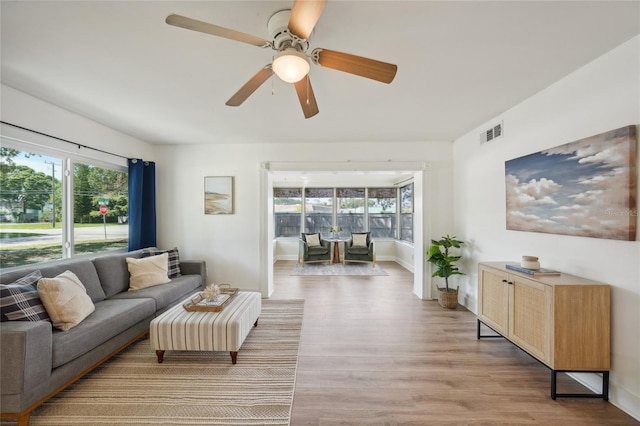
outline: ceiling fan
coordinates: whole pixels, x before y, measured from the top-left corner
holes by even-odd
[[[294,0],[292,9],[277,12],[268,20],[268,31],[272,38],[271,41],[258,37],[172,13],[165,20],[167,24],[250,44],[262,48],[270,48],[276,51],[272,63],[265,65],[225,103],[229,106],[239,106],[268,79],[275,73],[283,81],[294,84],[305,118],[310,118],[319,112],[309,77],[310,61],[318,65],[386,83],[391,83],[395,76],[397,69],[396,65],[337,51],[320,48],[315,48],[308,54],[309,38],[326,4],[326,0]]]

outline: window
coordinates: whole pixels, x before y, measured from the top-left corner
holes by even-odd
[[[413,182],[400,188],[400,239],[406,241],[413,242],[413,214],[414,210],[413,193]]]
[[[302,229],[306,232],[318,232],[328,236],[333,225],[341,228],[340,236],[347,237],[353,232],[363,232],[370,231],[372,238],[400,239],[406,241],[413,242],[413,213],[414,209],[413,192],[414,185],[411,183],[399,188],[273,188],[274,204],[275,237],[298,237]]]
[[[368,188],[368,213],[369,229],[372,238],[396,238],[396,220],[397,188]]]
[[[301,231],[302,193],[302,188],[274,188],[274,209],[275,231],[275,237],[298,237]]]
[[[305,232],[312,233],[329,233],[333,222],[333,188],[307,188],[305,191]]]
[[[128,177],[126,172],[112,170],[84,163],[76,162],[74,166],[74,192],[73,196],[74,206],[73,224],[74,224],[75,253],[94,253],[111,249],[128,248]],[[105,215],[101,213],[101,205],[106,211]]]
[[[345,235],[349,235],[353,232],[365,232],[365,188],[336,188],[336,198],[337,210],[336,225],[342,229],[341,234]]]
[[[117,166],[110,168],[100,165],[76,162],[63,156],[52,156],[28,147],[21,149],[3,146],[0,150],[0,236],[2,243],[0,250],[0,268],[7,268],[69,257],[74,254],[91,253],[126,248],[128,243],[128,201],[126,168]],[[65,179],[63,170],[68,167],[74,171]],[[105,216],[100,213],[100,203],[108,207]],[[67,190],[74,187],[73,195]],[[69,207],[73,205],[73,218]]]

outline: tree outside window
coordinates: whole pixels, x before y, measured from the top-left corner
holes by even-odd
[[[126,248],[128,240],[128,216],[127,172],[88,164],[75,163],[72,176],[74,193],[68,194],[62,180],[63,165],[67,162],[66,158],[53,157],[37,151],[0,147],[0,236],[2,243],[0,250],[0,269],[58,259],[76,253],[91,253]],[[74,224],[72,229],[74,246],[65,251],[64,230],[67,222]],[[64,199],[70,196],[74,209],[73,221],[67,220]],[[103,217],[99,210],[99,201],[106,201],[110,204],[107,215]]]

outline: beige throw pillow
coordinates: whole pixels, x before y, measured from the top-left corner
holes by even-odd
[[[64,331],[68,330],[78,324],[96,309],[84,286],[76,275],[68,270],[53,278],[42,278],[38,281],[37,292],[54,326]]]
[[[305,236],[305,237],[308,247],[317,247],[321,245],[320,242],[319,234],[309,234]]]
[[[364,234],[353,234],[353,246],[356,247],[367,247],[366,240],[368,235]]]
[[[171,280],[168,276],[168,253],[163,254],[144,258],[126,258],[128,268],[130,275],[129,291],[133,291],[153,286],[170,282]]]

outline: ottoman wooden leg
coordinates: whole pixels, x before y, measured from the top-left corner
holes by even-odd
[[[165,351],[163,350],[156,350],[156,352],[158,363],[162,363],[163,362],[163,358]]]
[[[256,320],[254,324],[254,327],[257,327],[258,325],[259,318],[257,319]]]
[[[232,364],[234,364],[235,365],[237,361],[237,357],[238,353],[237,351],[231,351],[230,354],[232,360]]]

